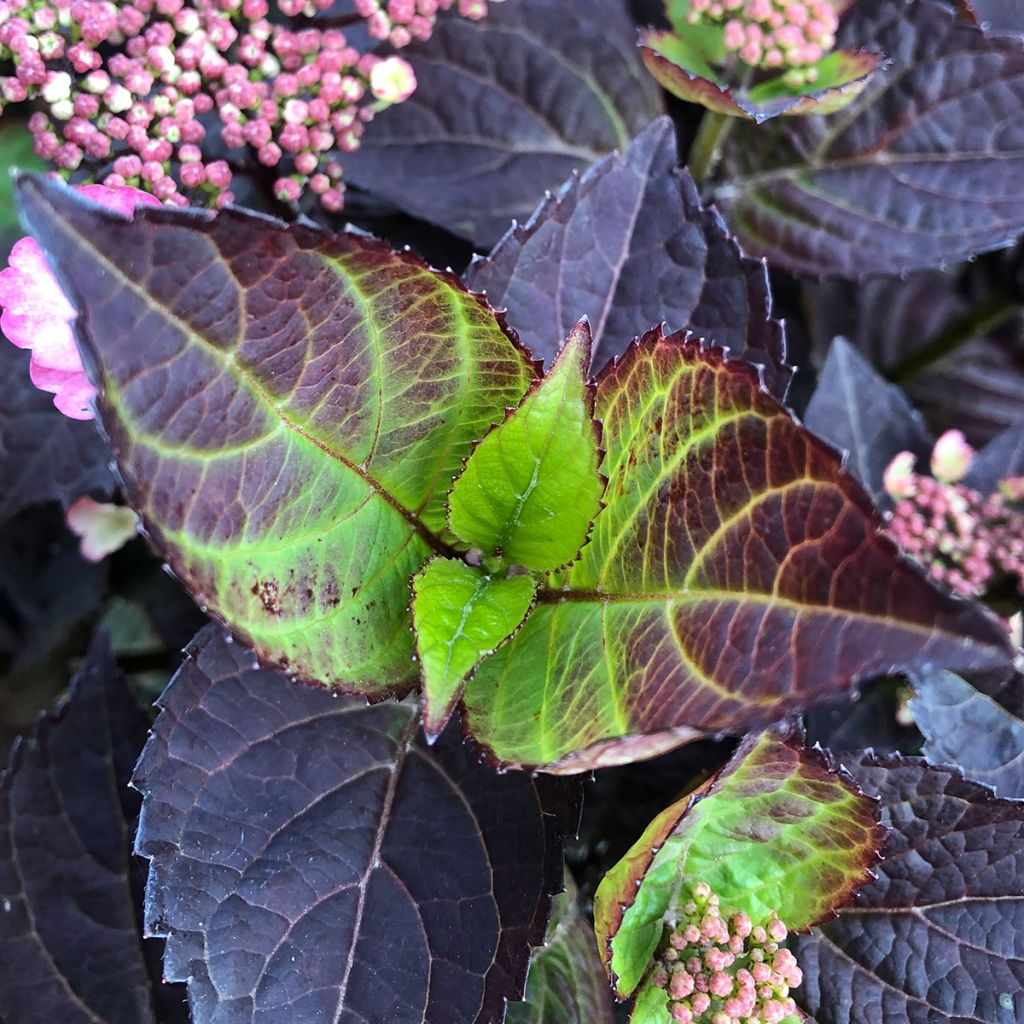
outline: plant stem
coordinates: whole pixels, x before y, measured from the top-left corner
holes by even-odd
[[[688,168],[696,183],[700,185],[713,173],[721,154],[721,148],[736,118],[728,115],[709,111],[704,114],[688,156]]]
[[[934,364],[963,345],[1003,325],[1020,312],[1021,306],[1019,298],[1008,291],[997,291],[981,300],[963,315],[954,320],[908,356],[885,371],[885,376],[894,383],[902,383]]]

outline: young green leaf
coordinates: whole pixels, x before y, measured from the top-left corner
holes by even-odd
[[[546,376],[533,387],[516,410],[477,445],[449,497],[449,526],[460,539],[510,563],[538,571],[554,571],[575,559],[586,540],[592,521],[600,509],[604,483],[600,473],[599,429],[593,419],[593,390],[586,384],[591,355],[591,331],[586,319],[575,326]]]
[[[417,680],[409,612],[409,579],[433,552],[450,550],[437,536],[444,524],[446,488],[476,439],[526,392],[535,370],[490,308],[451,278],[362,234],[331,234],[228,210],[215,217],[160,208],[139,210],[131,221],[93,205],[51,180],[27,177],[18,183],[22,211],[79,311],[78,336],[130,502],[140,512],[151,540],[197,601],[221,618],[264,659],[307,677],[377,696],[412,686]]]
[[[463,680],[479,661],[505,640],[520,626],[530,609],[536,589],[536,583],[531,576],[494,577],[460,560],[434,557],[413,580],[413,617],[418,652],[422,670],[422,701],[424,729],[429,739],[435,739],[444,728],[461,693]]]
[[[679,912],[677,902],[683,881],[705,883],[721,898],[723,910],[746,912],[755,924],[764,924],[775,911],[790,929],[802,929],[826,918],[868,880],[883,837],[873,803],[817,749],[808,749],[796,735],[774,731],[746,738],[725,768],[701,791],[688,795],[659,814],[628,853],[605,877],[595,896],[595,925],[601,950],[621,996],[630,995],[642,979],[661,940],[667,922]]]
[[[656,753],[702,733],[761,729],[789,712],[838,695],[869,676],[927,661],[966,671],[987,667],[1009,673],[1012,655],[1004,627],[977,606],[944,596],[879,531],[879,519],[862,489],[843,471],[838,454],[804,429],[761,385],[756,370],[693,338],[651,331],[598,376],[595,416],[602,421],[608,480],[603,509],[580,558],[555,588],[539,590],[537,605],[522,629],[476,670],[464,696],[469,730],[500,761],[576,772]]]

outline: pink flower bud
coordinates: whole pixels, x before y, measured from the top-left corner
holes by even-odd
[[[410,98],[416,87],[416,79],[411,65],[401,57],[389,57],[375,65],[370,74],[370,88],[376,99],[386,103],[398,103]]]
[[[934,477],[943,483],[956,483],[968,473],[974,458],[974,450],[967,442],[962,432],[957,430],[949,430],[936,441],[931,455],[931,470]]]

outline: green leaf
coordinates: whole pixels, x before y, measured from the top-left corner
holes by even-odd
[[[599,374],[594,415],[603,422],[607,506],[598,517],[580,559],[555,584],[538,592],[536,607],[521,630],[478,668],[464,690],[468,728],[502,762],[573,772],[650,755],[705,733],[760,730],[790,712],[847,691],[858,680],[914,663],[973,664],[1008,670],[1012,656],[1004,627],[978,607],[946,596],[894,550],[862,488],[842,469],[839,455],[800,426],[787,410],[763,390],[756,370],[681,334],[652,331]]]
[[[668,1009],[668,995],[665,989],[659,988],[651,984],[644,984],[638,991],[629,1019],[630,1024],[672,1024]]]
[[[791,930],[808,927],[826,918],[869,879],[883,835],[873,804],[821,750],[807,748],[796,734],[774,731],[746,738],[726,767],[702,790],[683,798],[660,814],[622,860],[605,877],[595,896],[595,925],[600,945],[621,996],[630,995],[641,981],[674,913],[682,881],[707,883],[720,898],[724,912],[745,911],[755,924],[765,924],[774,910]]]
[[[578,322],[546,376],[533,387],[516,410],[477,445],[449,497],[449,526],[464,542],[503,559],[507,563],[538,571],[553,571],[574,560],[585,542],[593,519],[600,509],[604,483],[600,473],[599,429],[593,421],[593,391],[586,383],[591,353],[591,331],[587,320]]]
[[[78,338],[90,375],[100,392],[99,409],[133,507],[140,512],[151,540],[197,601],[225,622],[267,662],[286,667],[297,675],[378,697],[416,684],[408,582],[433,553],[452,554],[443,536],[446,491],[475,440],[525,393],[536,371],[487,304],[464,290],[457,280],[362,234],[334,234],[233,211],[211,216],[162,208],[139,210],[131,220],[104,210],[45,178],[22,177],[18,185],[22,211],[79,311]]]
[[[418,653],[422,669],[423,728],[430,739],[441,734],[461,693],[463,680],[479,661],[506,640],[522,623],[532,604],[537,585],[531,576],[494,577],[460,560],[434,557],[413,580],[413,615]]]

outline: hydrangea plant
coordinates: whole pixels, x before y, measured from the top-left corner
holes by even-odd
[[[87,1019],[105,1024],[502,1024],[886,1024],[890,1018],[1004,1023],[1024,1013],[1016,914],[1024,890],[1019,629],[1024,436],[995,399],[966,407],[958,393],[1013,394],[1018,252],[992,254],[954,273],[936,265],[1012,243],[1024,225],[1006,193],[1018,176],[1023,42],[933,2],[668,2],[664,28],[636,30],[620,1],[468,3],[23,3],[0,24],[5,125],[30,103],[24,138],[61,173],[14,175],[24,229],[0,282],[4,402],[0,402],[0,726],[25,725],[24,696],[70,692],[13,746],[0,786],[0,1017],[11,1024]],[[928,424],[896,383],[922,376]],[[359,227],[338,224],[342,168]],[[999,389],[977,367],[1002,358]]]

